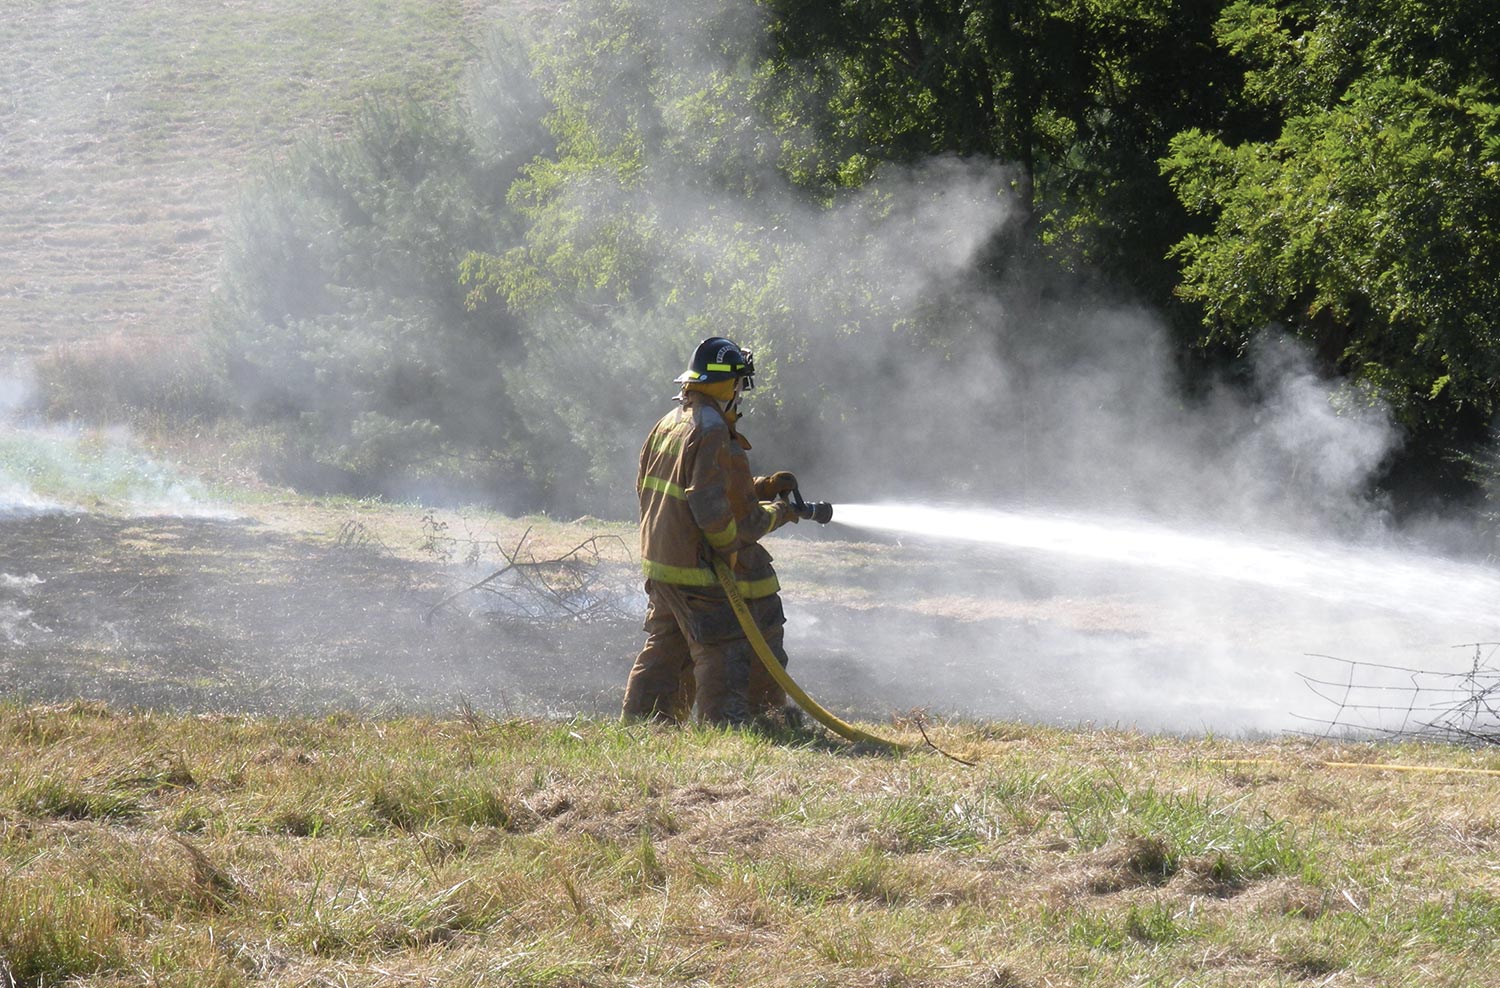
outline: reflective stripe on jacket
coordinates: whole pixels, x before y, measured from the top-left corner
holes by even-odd
[[[748,598],[764,597],[779,591],[770,553],[757,541],[786,520],[781,508],[759,501],[747,455],[714,401],[707,396],[690,390],[682,396],[680,405],[660,419],[647,438],[641,452],[637,488],[641,509],[641,545],[643,572],[648,579],[716,591],[719,586],[710,562],[712,550],[730,559],[742,594]]]

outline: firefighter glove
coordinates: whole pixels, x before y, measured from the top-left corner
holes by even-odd
[[[771,500],[781,495],[788,494],[798,489],[798,482],[795,476],[789,471],[779,471],[767,477],[759,478],[755,484],[757,498],[761,500]]]

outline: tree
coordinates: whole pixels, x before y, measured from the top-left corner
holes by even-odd
[[[1215,47],[1212,29],[1222,3],[1142,3],[1129,0],[1024,0],[978,3],[957,0],[893,0],[808,4],[772,0],[775,86],[799,97],[800,108],[783,110],[784,117],[816,119],[786,157],[799,181],[831,187],[864,183],[884,161],[912,162],[947,152],[1017,164],[1015,187],[1021,203],[1035,214],[1021,227],[1053,260],[1073,271],[1102,275],[1158,304],[1169,304],[1176,271],[1165,260],[1166,249],[1186,231],[1187,218],[1157,166],[1172,136],[1189,125],[1242,132],[1258,122],[1233,99],[1234,65]]]
[[[436,490],[535,505],[536,484],[525,475],[527,438],[518,423],[501,371],[523,355],[515,317],[501,308],[477,313],[466,306],[457,271],[462,258],[475,249],[495,249],[520,236],[520,225],[504,198],[520,167],[548,145],[529,72],[515,68],[516,48],[502,45],[477,72],[466,115],[447,108],[383,104],[366,107],[351,137],[306,144],[248,194],[235,222],[217,320],[232,383],[246,416],[283,433],[286,450],[278,469],[286,479],[360,493],[407,493]]]
[[[1500,106],[1496,102],[1496,51],[1500,29],[1484,3],[1433,4],[1408,0],[1349,0],[1326,5],[1237,3],[1226,10],[1217,30],[1226,49],[1251,63],[1244,92],[1281,122],[1276,134],[1262,140],[1235,141],[1194,127],[1177,136],[1163,165],[1184,205],[1212,220],[1211,230],[1182,238],[1174,252],[1184,265],[1180,295],[1200,307],[1209,338],[1242,347],[1268,324],[1278,324],[1312,344],[1326,366],[1388,404],[1415,439],[1404,465],[1444,470],[1439,483],[1451,489],[1463,472],[1448,451],[1470,449],[1485,436],[1500,403],[1500,268]]]
[[[880,169],[853,188],[821,188],[798,183],[787,164],[801,119],[776,85],[765,24],[755,17],[725,25],[749,8],[597,0],[573,7],[536,54],[557,152],[530,162],[509,199],[528,221],[524,240],[499,253],[475,252],[463,267],[477,309],[496,306],[525,314],[526,360],[514,375],[513,391],[531,396],[518,410],[534,434],[559,437],[547,459],[554,495],[576,509],[617,512],[630,503],[635,454],[646,415],[675,390],[669,380],[696,340],[725,332],[757,351],[768,387],[756,394],[756,437],[831,465],[857,451],[815,427],[820,417],[873,423],[893,410],[890,384],[950,359],[949,348],[978,326],[968,294],[975,286],[955,280],[1007,213],[1002,170],[992,162],[947,156]],[[926,392],[908,387],[899,401],[923,404]]]

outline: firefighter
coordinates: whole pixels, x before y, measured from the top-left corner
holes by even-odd
[[[782,495],[797,489],[797,480],[788,472],[753,478],[746,452],[751,446],[735,428],[742,392],[754,386],[752,353],[719,336],[702,341],[693,354],[690,369],[675,379],[682,385],[676,407],[658,420],[641,449],[637,487],[641,511],[641,553],[648,603],[644,627],[647,637],[627,680],[623,717],[683,721],[690,715],[696,697],[699,720],[717,724],[741,724],[756,719],[781,717],[786,696],[755,655],[711,566],[714,553],[728,561],[739,589],[774,655],[785,666],[787,658],[782,644],[784,617],[771,556],[758,540],[786,522],[798,522],[798,514]]]

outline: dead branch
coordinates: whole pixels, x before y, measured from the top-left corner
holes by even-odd
[[[382,540],[361,521],[357,519],[348,519],[341,525],[334,539],[334,549],[353,552],[376,552],[389,553],[389,549]]]
[[[593,535],[559,556],[541,559],[526,549],[530,528],[509,551],[495,543],[506,564],[480,580],[449,593],[427,610],[423,619],[428,624],[438,610],[471,593],[484,592],[509,605],[509,610],[534,620],[552,619],[560,615],[573,621],[620,617],[619,600],[627,593],[623,587],[606,585],[601,545],[611,541],[624,545],[618,536]],[[449,544],[459,541],[445,536]]]
[[[917,727],[928,747],[944,757],[963,765],[970,767],[976,767],[978,762],[964,759],[953,754],[936,745],[928,735],[925,729],[923,718],[918,717],[915,721]]]
[[[506,559],[506,565],[476,583],[449,594],[431,607],[423,616],[423,623],[430,623],[433,615],[441,608],[464,594],[477,590],[491,583],[515,567],[515,560],[531,532],[529,526],[523,533],[514,550],[508,555],[501,549],[502,554]]]

